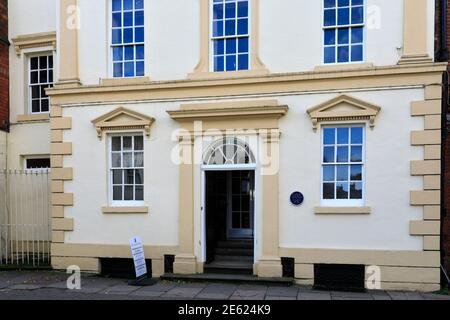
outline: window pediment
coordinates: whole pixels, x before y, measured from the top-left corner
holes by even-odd
[[[381,109],[380,107],[362,100],[357,99],[346,95],[341,95],[337,97],[307,110],[307,112],[313,123],[313,130],[316,131],[319,122],[330,121],[345,121],[364,120],[368,120],[371,128],[374,128],[376,116],[377,116]]]
[[[136,129],[143,130],[147,136],[150,136],[150,129],[155,120],[155,119],[131,110],[121,107],[100,117],[93,120],[92,122],[96,129],[99,138],[102,140],[103,132],[108,131],[116,131],[131,130]]]
[[[42,33],[23,35],[17,37],[12,39],[12,42],[15,48],[16,53],[19,57],[23,51],[21,50],[33,48],[47,47],[53,47],[53,50],[56,50],[56,32],[50,32],[46,33]]]

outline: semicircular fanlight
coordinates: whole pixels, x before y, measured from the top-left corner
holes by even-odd
[[[229,138],[224,138],[217,141],[212,144],[206,153],[203,160],[204,165],[232,165],[253,164],[256,162],[253,154],[248,145],[237,138],[231,137],[227,137]]]

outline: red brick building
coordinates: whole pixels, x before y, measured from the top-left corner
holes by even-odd
[[[0,130],[5,131],[9,131],[9,52],[8,29],[8,0],[0,0]]]
[[[442,248],[442,256],[443,264],[447,271],[447,274],[450,275],[450,133],[450,101],[449,72],[444,75],[443,100],[443,111],[444,115],[443,122],[443,127],[447,129],[442,131],[443,142],[442,165],[444,169],[442,187],[443,193],[442,224],[441,228],[442,234],[441,244]],[[449,51],[450,43],[450,0],[436,0],[436,59],[439,61],[450,61]],[[449,65],[448,72],[450,70]]]

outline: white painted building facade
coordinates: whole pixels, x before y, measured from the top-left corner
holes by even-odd
[[[11,78],[11,131],[8,148],[8,168],[25,168],[27,159],[51,159],[53,182],[53,266],[60,269],[76,263],[86,271],[101,272],[101,258],[130,258],[128,240],[138,234],[144,242],[147,258],[152,260],[154,276],[164,274],[164,255],[175,255],[174,273],[203,273],[208,262],[207,215],[207,171],[255,171],[250,209],[240,211],[241,226],[247,225],[254,243],[253,272],[260,277],[282,277],[281,258],[295,258],[295,280],[308,284],[314,283],[314,268],[321,264],[380,266],[382,289],[434,290],[439,287],[440,123],[441,76],[445,66],[434,62],[434,0],[409,0],[321,1],[291,0],[210,1],[206,0],[133,1],[128,11],[128,1],[98,0],[10,0]],[[51,108],[33,112],[31,81],[31,58],[53,55],[54,89],[49,91]],[[237,138],[255,159],[234,160],[224,165],[210,166],[201,159],[228,128],[239,131],[227,137]],[[119,152],[134,152],[134,165],[113,165]],[[126,41],[127,13],[134,15],[134,40]],[[192,150],[195,162],[178,163],[174,155],[180,146],[185,157]],[[268,146],[277,151],[267,170],[263,151]],[[295,191],[303,193],[304,202],[296,207],[289,198]],[[224,42],[224,72],[214,72],[221,69],[221,38]],[[114,183],[114,171],[123,169],[126,174]],[[133,170],[134,180],[127,185],[126,170]],[[133,57],[127,61],[125,47],[133,47]],[[120,148],[113,147],[116,136],[123,137]],[[333,10],[336,15],[336,26],[329,22]],[[113,30],[124,32],[119,42]],[[134,67],[126,76],[127,62]],[[226,36],[228,26],[237,32]],[[116,57],[114,47],[124,51]],[[216,23],[223,23],[223,34]]]

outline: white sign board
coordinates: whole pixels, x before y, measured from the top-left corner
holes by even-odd
[[[136,278],[139,278],[147,274],[147,270],[144,251],[143,243],[139,237],[135,237],[130,240],[130,242],[131,250],[134,262],[135,268]]]

